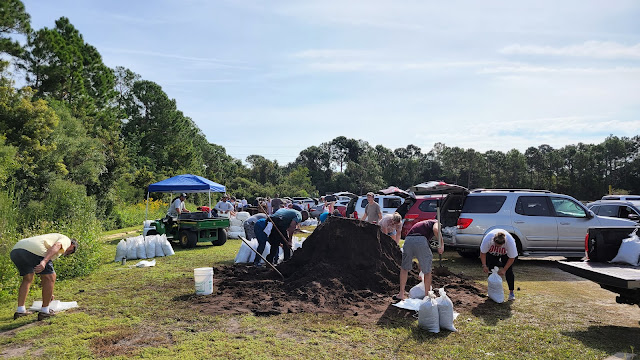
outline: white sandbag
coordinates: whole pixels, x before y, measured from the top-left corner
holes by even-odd
[[[147,256],[147,258],[151,258],[155,257],[155,250],[156,244],[154,240],[155,240],[155,236],[144,236],[143,239],[144,239],[145,249]]]
[[[164,253],[165,256],[171,256],[175,254],[175,253],[170,242],[168,240],[165,233],[161,237],[160,241],[162,245],[162,249]]]
[[[152,240],[155,244],[155,257],[161,257],[165,256],[162,245],[162,243],[160,235],[152,235]]]
[[[151,230],[156,231],[156,229],[154,228],[149,228],[145,227],[144,229],[143,227],[143,234],[141,235],[146,236],[147,236],[147,235]]]
[[[254,250],[257,250],[259,244],[258,243],[257,239],[252,239],[248,241],[250,245]],[[251,263],[253,263],[257,255],[256,254],[254,251],[250,251],[250,254],[248,262]]]
[[[232,217],[231,219],[230,217],[230,226],[233,227],[240,227],[244,224],[243,223],[241,220]]]
[[[233,239],[239,239],[241,235],[243,238],[245,235],[244,231],[240,232],[233,232],[229,231],[227,234],[228,238]]]
[[[251,215],[247,212],[243,211],[236,213],[236,218],[239,220],[243,221],[243,222],[247,220]]]
[[[127,248],[127,253],[126,258],[129,260],[137,259],[137,242],[135,237],[133,238],[129,238],[126,240]]]
[[[424,281],[421,281],[421,282],[410,289],[409,293],[409,297],[413,299],[423,299],[426,295],[425,286]],[[421,271],[419,275],[420,279],[424,279],[424,275]]]
[[[234,261],[234,263],[248,263],[252,252],[249,248],[249,246],[244,242],[242,242]]]
[[[432,296],[428,296],[425,302],[420,306],[418,316],[418,326],[421,328],[434,333],[440,333],[438,306],[435,300]],[[429,293],[432,295],[432,292]]]
[[[488,278],[488,295],[491,299],[497,303],[504,303],[504,293],[502,281],[502,277],[498,273],[499,270],[497,266],[491,270],[492,274]]]
[[[294,252],[298,249],[302,247],[303,243],[303,240],[295,236],[293,236],[292,239],[292,249]]]
[[[230,226],[228,231],[231,232],[244,232],[244,227],[242,226],[237,226],[234,225]]]
[[[125,240],[120,240],[116,248],[115,262],[119,262],[124,258],[127,256],[127,245]]]
[[[636,234],[632,234],[629,238],[623,240],[616,256],[609,262],[614,263],[619,263],[628,264],[634,266],[638,266],[640,261],[640,238]]]
[[[63,302],[56,300],[54,300],[49,303],[49,309],[55,312],[60,312],[69,309],[74,308],[78,306],[76,301],[67,302]],[[34,301],[32,306],[28,310],[35,311],[40,311],[42,307],[42,301]]]
[[[143,236],[140,236],[136,238],[136,250],[137,258],[140,259],[145,259],[147,258],[145,245]]]
[[[454,326],[454,315],[453,304],[451,299],[447,296],[444,287],[439,289],[440,296],[436,299],[437,307],[439,315],[439,325],[441,329],[452,331],[457,331]]]

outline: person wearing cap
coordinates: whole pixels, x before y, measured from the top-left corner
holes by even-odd
[[[56,233],[52,233],[23,239],[17,242],[12,249],[10,253],[10,258],[17,268],[22,279],[18,294],[18,306],[14,316],[14,320],[32,313],[27,311],[25,305],[30,286],[34,278],[34,273],[40,276],[42,288],[42,306],[38,316],[38,320],[43,320],[55,315],[54,311],[48,307],[53,299],[54,286],[56,279],[56,275],[52,261],[62,255],[67,256],[73,254],[76,250],[78,245],[76,239],[71,239],[64,235]]]
[[[170,217],[178,217],[182,212],[186,213],[190,212],[186,209],[184,202],[187,196],[186,193],[182,193],[178,198],[174,199],[170,207],[167,215]]]

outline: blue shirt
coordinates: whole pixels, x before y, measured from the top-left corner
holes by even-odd
[[[323,212],[323,213],[319,215],[318,220],[321,223],[325,222],[328,216],[329,216],[329,212]]]

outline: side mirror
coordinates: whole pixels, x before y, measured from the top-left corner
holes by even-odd
[[[589,218],[590,219],[595,217],[595,214],[592,210],[588,210],[587,213],[587,218]]]
[[[639,221],[640,219],[640,215],[633,213],[632,213],[628,215],[628,218],[631,220],[635,221]]]

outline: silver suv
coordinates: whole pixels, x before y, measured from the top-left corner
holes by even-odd
[[[516,240],[519,252],[523,255],[548,256],[564,256],[570,258],[580,258],[584,256],[585,237],[589,227],[608,226],[633,226],[637,224],[633,221],[596,215],[581,203],[570,196],[553,193],[549,191],[510,189],[478,189],[466,194],[454,194],[447,196],[442,205],[444,215],[442,221],[445,228],[456,226],[455,235],[444,238],[445,244],[455,248],[464,256],[471,257],[477,256],[480,244],[486,233],[496,228],[501,228],[509,232]]]

